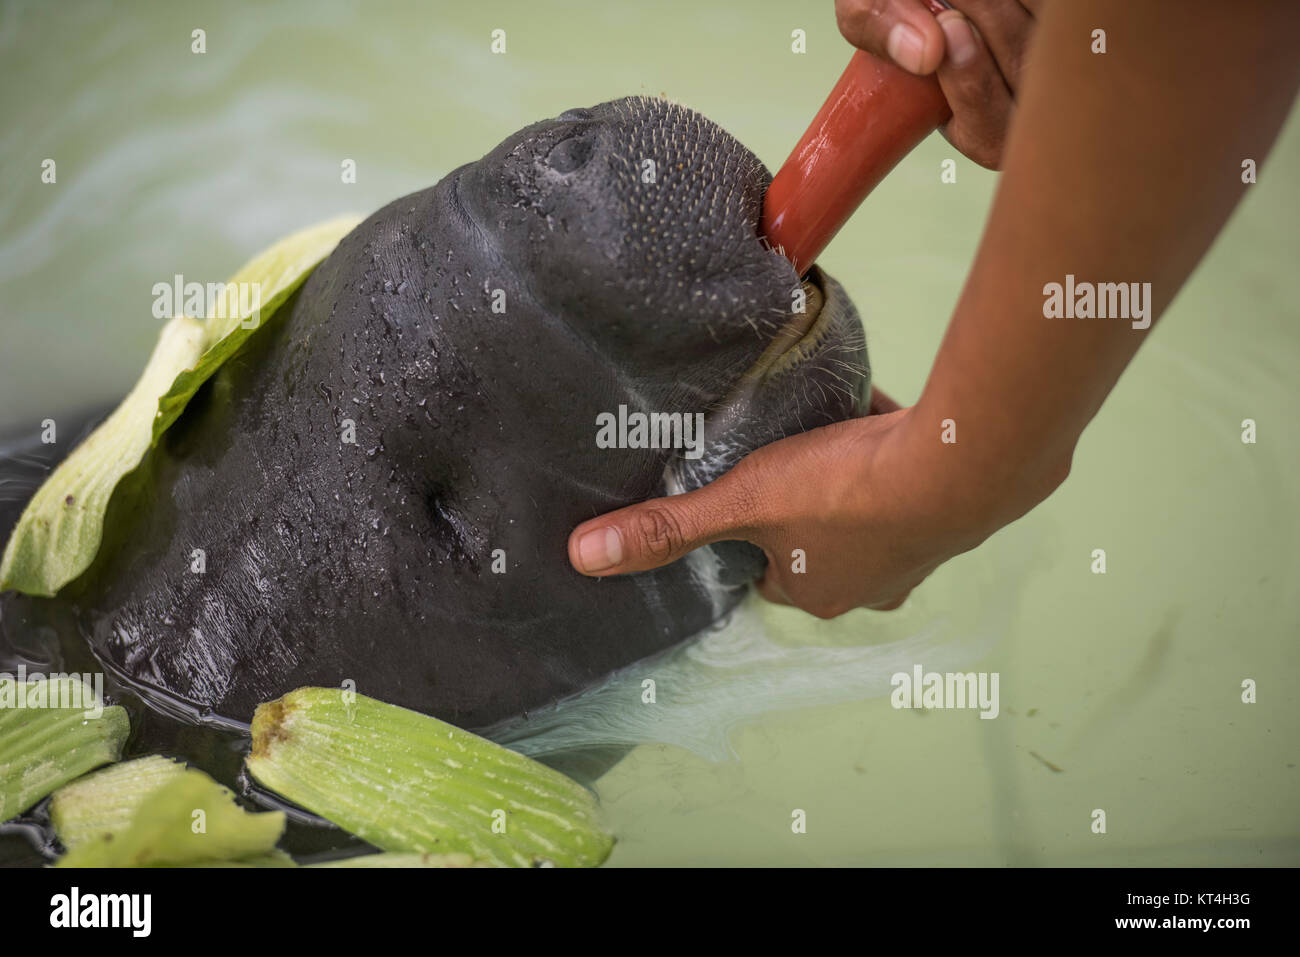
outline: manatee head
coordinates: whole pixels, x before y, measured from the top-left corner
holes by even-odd
[[[758,239],[758,222],[770,174],[752,153],[724,130],[698,113],[661,99],[635,97],[567,112],[517,132],[480,161],[457,170],[441,183],[452,218],[465,236],[485,296],[499,290],[502,302],[526,304],[529,327],[543,330],[539,351],[555,350],[554,325],[561,323],[565,339],[580,342],[582,383],[572,382],[573,401],[548,408],[580,431],[593,427],[589,411],[627,403],[631,408],[708,416],[707,455],[601,455],[589,446],[596,475],[631,467],[643,480],[656,482],[669,465],[683,488],[695,487],[721,474],[745,453],[784,435],[860,414],[870,385],[860,321],[840,286],[817,269],[802,284],[788,261]]]
[[[92,650],[111,671],[161,707],[247,722],[256,704],[303,685],[341,685],[475,729],[541,706],[695,634],[727,613],[762,569],[761,551],[727,542],[653,572],[596,581],[571,570],[565,546],[572,527],[596,514],[708,481],[760,444],[865,412],[868,374],[860,322],[839,285],[815,268],[802,284],[789,263],[761,242],[756,229],[769,173],[739,142],[701,115],[657,99],[632,98],[568,112],[520,131],[480,160],[376,212],[347,236],[294,297],[198,394],[148,463],[148,498],[130,507],[129,535],[93,567],[75,600]],[[704,418],[704,436],[697,448],[600,447],[597,429],[622,411]]]

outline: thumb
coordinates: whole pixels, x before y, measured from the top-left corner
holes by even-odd
[[[836,0],[837,21],[841,33],[851,44],[889,61],[909,72],[918,75],[928,75],[936,70],[943,58],[945,47],[944,33],[933,15],[947,6],[937,0]]]
[[[745,537],[751,500],[744,495],[734,469],[714,482],[695,491],[652,500],[620,509],[582,523],[571,533],[568,543],[569,559],[574,568],[583,574],[601,577],[653,569],[673,562],[695,549],[714,542]]]

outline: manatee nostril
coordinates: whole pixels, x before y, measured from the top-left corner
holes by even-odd
[[[589,138],[580,136],[572,136],[562,141],[551,149],[547,157],[547,163],[551,168],[560,173],[571,173],[586,164],[592,154],[592,143]]]
[[[558,119],[566,121],[581,120],[588,120],[592,118],[593,114],[589,109],[583,108],[572,108],[559,115]]]

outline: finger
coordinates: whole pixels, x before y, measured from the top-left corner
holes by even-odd
[[[904,604],[914,590],[922,584],[939,565],[929,565],[922,571],[911,578],[910,582],[890,597],[882,600],[867,603],[863,606],[873,610],[884,611],[896,610]]]
[[[1035,19],[1022,4],[1005,0],[950,0],[954,8],[962,12],[975,26],[991,51],[995,64],[1013,95],[1017,92]]]
[[[767,601],[777,604],[790,606],[794,604],[788,595],[771,574],[765,574],[763,578],[759,581],[757,586],[760,593]]]
[[[910,590],[902,594],[887,600],[871,604],[864,606],[872,610],[885,611],[896,610],[903,605],[910,595]]]
[[[947,54],[937,73],[939,83],[953,111],[953,116],[943,128],[944,135],[953,146],[989,170],[1000,168],[1006,132],[1014,106],[1013,98],[981,35],[961,13],[952,11],[940,15],[939,22],[947,40]]]
[[[836,15],[841,34],[853,45],[894,63],[903,69],[918,75],[928,75],[936,70],[943,57],[944,45],[943,33],[923,0],[836,0]]]
[[[756,498],[747,488],[744,476],[747,472],[743,463],[713,483],[691,492],[652,500],[615,511],[583,523],[571,533],[568,543],[569,562],[581,573],[600,577],[654,569],[677,560],[696,548],[726,539],[742,538],[744,530],[751,524]]]

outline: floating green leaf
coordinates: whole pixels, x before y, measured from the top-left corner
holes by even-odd
[[[10,536],[0,568],[0,589],[12,589],[34,595],[49,596],[82,573],[92,562],[102,538],[104,515],[112,493],[121,478],[137,466],[153,442],[152,425],[160,397],[186,367],[196,362],[203,351],[204,325],[198,320],[180,316],[166,325],[141,379],[115,411],[60,464],[33,496]]]
[[[301,231],[283,239],[248,263],[225,284],[224,295],[206,322],[205,350],[196,365],[181,372],[159,401],[157,417],[152,421],[154,442],[179,415],[200,386],[261,327],[265,325],[279,308],[306,279],[310,273],[360,221],[357,216],[343,216]],[[252,309],[238,290],[248,287],[259,289]]]
[[[25,811],[60,786],[101,765],[118,760],[130,729],[127,714],[120,706],[104,707],[94,693],[77,678],[55,677],[40,681],[19,681],[7,676],[0,678],[0,822]]]
[[[185,770],[183,763],[160,756],[149,756],[114,765],[81,778],[58,789],[51,798],[50,818],[60,842],[69,850],[75,850],[85,844],[125,831],[130,825],[144,799],[153,792]]]
[[[258,708],[252,721],[253,747],[245,763],[255,778],[267,787],[387,852],[464,853],[476,860],[512,866],[595,866],[606,860],[614,840],[600,828],[595,800],[584,788],[553,769],[436,719],[339,689],[303,688]]]
[[[84,572],[93,561],[102,540],[104,515],[114,489],[125,475],[137,467],[168,426],[174,422],[199,387],[264,324],[356,223],[357,217],[342,217],[288,236],[251,261],[223,286],[225,292],[206,321],[180,316],[167,323],[140,380],[114,412],[54,470],[29,503],[10,536],[0,567],[0,589],[11,589],[33,595],[50,596]],[[240,288],[257,290],[256,296],[240,296]]]
[[[57,863],[61,867],[117,867],[243,864],[253,866],[293,863],[273,849],[286,824],[283,812],[250,813],[236,804],[232,794],[201,771],[186,768],[140,798],[126,827],[83,840]]]
[[[435,854],[403,853],[383,853],[363,855],[308,865],[313,868],[457,868],[488,867],[492,865],[474,860],[470,855],[461,853]]]
[[[235,860],[201,860],[181,863],[174,866],[182,867],[205,868],[292,868],[298,866],[291,856],[279,849],[274,849],[267,853]]]

